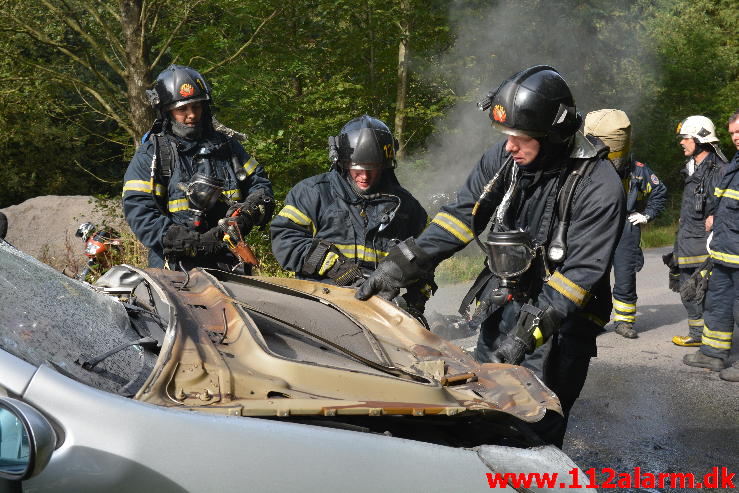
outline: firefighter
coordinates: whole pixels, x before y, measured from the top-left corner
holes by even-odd
[[[677,237],[673,253],[679,269],[681,286],[690,279],[691,275],[708,259],[706,244],[708,236],[705,226],[706,221],[712,222],[713,206],[712,193],[723,175],[726,160],[718,146],[718,140],[713,122],[705,116],[689,116],[677,126],[677,137],[687,160],[683,171],[685,186],[683,192]],[[689,299],[681,294],[681,300],[688,313],[688,336],[674,336],[671,341],[678,346],[700,346],[704,323],[703,314],[703,304]]]
[[[548,414],[538,425],[543,438],[561,446],[568,414],[585,381],[590,359],[596,352],[597,319],[607,319],[611,308],[609,278],[612,256],[624,223],[624,192],[614,168],[607,158],[608,149],[599,141],[587,138],[578,131],[582,121],[567,83],[553,67],[540,65],[517,72],[479,103],[481,109],[490,109],[489,116],[493,126],[507,135],[507,139],[490,147],[473,169],[455,202],[444,206],[417,240],[408,240],[394,247],[356,294],[362,300],[376,294],[391,299],[399,289],[432,271],[439,263],[475,240],[488,254],[486,266],[470,292],[478,301],[474,317],[483,321],[475,353],[477,361],[520,364],[525,356],[546,342],[549,346],[543,368],[543,381],[559,396],[566,420]],[[490,224],[490,231],[484,244],[477,236]]]
[[[583,131],[602,140],[610,149],[608,156],[622,181],[626,195],[626,207],[627,219],[614,255],[613,268],[615,281],[613,289],[614,323],[614,331],[625,338],[638,338],[635,328],[637,294],[636,289],[636,274],[643,267],[644,261],[643,253],[640,247],[641,225],[655,218],[664,208],[667,190],[665,186],[648,166],[633,159],[630,153],[631,133],[631,125],[627,115],[623,111],[615,109],[603,109],[587,113]]]
[[[126,220],[137,237],[149,250],[149,266],[188,269],[197,266],[230,269],[239,264],[223,242],[224,231],[218,226],[218,221],[238,210],[236,218],[242,234],[246,235],[252,227],[265,225],[270,219],[273,208],[271,185],[262,166],[244,150],[240,143],[213,127],[211,88],[202,75],[190,67],[171,65],[159,74],[152,90],[147,92],[158,117],[130,162],[124,178],[123,205]]]
[[[328,153],[331,166],[330,171],[303,180],[289,191],[283,208],[275,217],[270,226],[273,253],[282,267],[296,273],[296,277],[342,286],[352,285],[371,273],[396,241],[419,235],[427,223],[427,215],[423,207],[398,181],[394,172],[397,143],[386,124],[374,117],[363,115],[346,123],[337,136],[329,137]],[[415,316],[421,315],[429,294],[425,282],[411,287],[399,302]]]
[[[733,333],[739,320],[739,110],[728,120],[728,129],[737,150],[722,179],[714,191],[715,210],[713,221],[706,224],[706,229],[712,229],[713,234],[709,247],[709,252],[713,264],[706,294],[702,343],[698,351],[694,354],[685,355],[683,360],[686,365],[707,368],[720,372],[720,378],[728,381],[739,382],[739,362],[735,362],[733,366],[725,368],[731,350]]]

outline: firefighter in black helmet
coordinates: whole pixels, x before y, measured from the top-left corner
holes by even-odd
[[[219,220],[239,210],[236,218],[242,234],[246,235],[252,227],[267,225],[273,210],[271,185],[261,165],[232,137],[214,127],[211,88],[202,75],[190,67],[171,65],[159,74],[152,90],[148,91],[150,101],[157,113],[157,118],[132,159],[124,178],[123,203],[126,220],[139,240],[149,249],[149,267],[188,268],[198,266],[230,269],[239,264],[223,241],[224,232],[218,224]]]
[[[297,277],[343,286],[351,285],[371,274],[394,242],[419,235],[427,223],[427,214],[417,200],[399,184],[394,172],[397,143],[387,126],[378,119],[365,115],[347,122],[338,134],[328,138],[328,153],[331,169],[327,172],[303,180],[289,191],[284,206],[271,223],[272,250],[279,263],[286,269],[295,272]],[[414,315],[420,315],[428,297],[425,281],[417,283],[398,301]]]
[[[611,311],[609,279],[611,259],[624,222],[624,194],[618,176],[607,158],[608,148],[578,132],[581,121],[568,85],[556,70],[548,66],[534,66],[511,76],[479,104],[482,109],[488,109],[493,126],[508,138],[490,147],[475,166],[454,202],[442,208],[419,238],[393,248],[371,277],[358,289],[357,297],[364,300],[375,294],[391,298],[399,288],[431,272],[439,262],[476,240],[488,254],[487,265],[462,304],[465,310],[476,299],[475,318],[483,324],[474,357],[479,361],[518,364],[541,345],[547,345],[542,372],[543,381],[559,396],[566,418],[585,381],[590,358],[596,354],[595,336]],[[540,424],[540,433],[548,440],[561,446],[566,422],[550,414]],[[489,226],[490,230],[485,242],[476,237]]]

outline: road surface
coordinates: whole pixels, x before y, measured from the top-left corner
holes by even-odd
[[[670,342],[673,335],[687,335],[687,317],[678,295],[667,288],[667,268],[662,264],[661,256],[668,248],[645,250],[645,268],[638,274],[637,287],[639,297],[636,329],[639,333],[639,339],[626,339],[614,333],[609,325],[606,332],[598,337],[598,357],[592,360],[586,384],[572,411],[564,449],[582,468],[613,468],[616,473],[633,473],[635,466],[646,472],[684,472],[702,476],[716,466],[726,466],[737,473],[734,483],[739,491],[739,384],[720,380],[717,373],[684,365],[681,357],[697,349],[677,347]],[[453,314],[468,288],[468,284],[442,286],[427,306],[427,313],[432,310],[442,314]],[[732,346],[739,349],[739,338],[736,333]],[[468,338],[460,342],[463,347],[472,345]],[[738,359],[735,349],[732,360]],[[599,474],[599,481],[606,477]]]

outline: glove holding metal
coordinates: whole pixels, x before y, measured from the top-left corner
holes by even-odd
[[[548,340],[559,327],[560,323],[559,317],[550,305],[544,310],[528,304],[522,306],[516,326],[500,344],[492,356],[492,362],[519,365],[523,360],[525,354],[530,354],[538,347]]]
[[[215,227],[204,233],[199,233],[183,226],[175,224],[168,229],[162,241],[163,247],[163,252],[166,257],[194,257],[202,255],[212,255],[217,253],[225,247],[223,240],[223,233],[219,227]]]
[[[265,189],[260,189],[249,195],[244,202],[234,204],[229,209],[227,213],[227,217],[234,217],[243,236],[247,236],[253,226],[257,226],[261,227],[267,224],[270,220],[274,211],[275,205],[273,197]]]
[[[646,224],[649,220],[649,216],[637,212],[633,212],[628,216],[628,220],[632,225],[637,226],[635,225]]]
[[[377,268],[367,280],[358,288],[355,298],[365,301],[374,295],[378,295],[388,300],[392,300],[400,294],[400,289],[409,286],[420,279],[428,278],[433,270],[434,263],[432,258],[416,245],[414,238],[409,238],[390,249],[387,256],[380,262]]]
[[[671,291],[680,293],[680,270],[677,261],[675,260],[673,252],[669,252],[669,253],[662,256],[663,263],[669,268],[668,281],[668,286]]]
[[[301,273],[311,277],[327,278],[332,280],[337,286],[349,286],[354,284],[363,278],[362,272],[358,265],[342,254],[333,243],[323,240],[314,239],[311,247],[306,254],[301,271]]]

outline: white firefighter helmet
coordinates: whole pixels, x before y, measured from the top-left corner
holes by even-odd
[[[719,141],[715,131],[715,127],[712,121],[708,117],[698,115],[688,117],[678,124],[676,131],[679,138],[693,138],[699,143],[704,144],[715,143]]]

